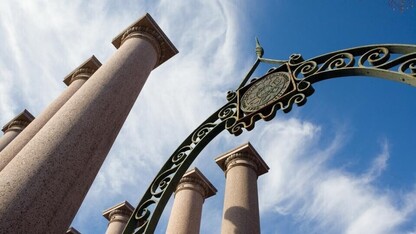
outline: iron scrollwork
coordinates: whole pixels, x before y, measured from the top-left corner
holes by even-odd
[[[369,76],[387,79],[408,84],[416,87],[416,45],[406,45],[386,44],[384,45],[373,45],[358,47],[330,53],[323,55],[304,61],[301,55],[297,54],[291,56],[288,63],[293,71],[293,76],[297,79],[301,79],[313,83],[327,79],[332,78],[348,76]]]
[[[127,234],[134,233],[153,233],[163,210],[171,195],[174,191],[179,181],[191,164],[206,145],[223,130],[227,129],[231,134],[238,135],[245,129],[249,131],[255,127],[254,123],[261,119],[268,121],[274,118],[276,112],[280,109],[285,113],[289,112],[294,104],[300,106],[306,103],[307,98],[315,91],[312,87],[313,83],[331,78],[346,76],[371,76],[406,83],[416,87],[416,45],[373,45],[353,48],[322,55],[305,61],[300,54],[291,55],[288,61],[262,58],[264,52],[257,40],[256,50],[257,59],[236,91],[229,91],[227,95],[228,103],[215,112],[194,131],[190,134],[170,157],[161,169],[145,193],[129,220],[123,233]],[[263,76],[257,79],[251,77],[259,63],[268,63],[280,65],[276,68],[272,68]]]

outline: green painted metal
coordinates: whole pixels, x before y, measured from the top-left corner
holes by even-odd
[[[300,54],[291,55],[288,61],[262,58],[264,51],[256,38],[256,50],[257,58],[253,66],[249,71],[238,88],[234,91],[229,91],[227,95],[228,103],[215,112],[187,137],[184,141],[168,159],[146,191],[129,220],[123,234],[138,233],[153,233],[165,206],[181,178],[204,147],[222,131],[226,129],[232,134],[239,135],[245,129],[249,131],[254,128],[255,122],[261,119],[268,121],[274,118],[276,112],[280,109],[285,113],[289,112],[294,104],[300,106],[306,103],[307,97],[315,91],[311,85],[316,82],[333,78],[351,76],[370,76],[405,83],[416,87],[416,45],[401,45],[391,44],[363,46],[324,54],[305,61]],[[257,79],[251,77],[260,63],[280,65],[276,68],[272,68],[263,76]]]

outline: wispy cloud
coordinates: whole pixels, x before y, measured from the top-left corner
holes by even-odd
[[[389,158],[389,146],[387,140],[383,140],[381,147],[382,147],[382,151],[379,155],[374,158],[372,163],[370,167],[364,175],[362,175],[363,182],[368,183],[372,181],[381,175],[381,173],[385,170],[387,166],[387,162]]]
[[[124,1],[120,2],[96,0],[86,2],[80,0],[64,2],[39,1],[2,1],[0,9],[0,34],[3,42],[0,46],[0,103],[1,119],[4,124],[24,107],[36,115],[66,87],[61,83],[64,76],[94,53],[104,63],[115,50],[110,43],[113,37],[148,10],[180,51],[175,57],[153,71],[139,97],[83,204],[74,222],[75,227],[84,233],[103,233],[107,222],[100,214],[105,209],[123,200],[129,200],[134,206],[168,156],[195,127],[224,103],[226,90],[235,88],[254,57],[246,59],[249,53],[242,52],[243,44],[253,44],[242,40],[242,34],[252,29],[246,28],[247,10],[245,4],[235,1],[176,1],[164,0],[153,2]],[[211,159],[216,156],[247,141],[251,141],[270,167],[270,172],[259,178],[260,209],[265,220],[274,220],[284,219],[300,233],[401,233],[401,228],[416,211],[416,189],[395,192],[377,187],[374,182],[387,170],[390,153],[388,139],[380,144],[380,154],[373,156],[373,163],[361,174],[335,167],[329,163],[344,148],[348,138],[342,128],[331,132],[318,123],[303,120],[297,116],[290,118],[280,116],[277,121],[258,124],[255,130],[236,138],[226,133],[222,134],[208,146],[196,163],[218,189],[218,194],[205,202],[202,226],[202,233],[218,233],[220,229],[224,175]],[[282,223],[272,222],[263,226],[265,230],[281,231]],[[161,234],[169,213],[168,207],[161,220]],[[328,143],[323,140],[329,133],[334,136]]]
[[[376,185],[372,184],[382,173],[386,169],[389,156],[388,143],[386,139],[381,145],[381,153],[374,158],[372,163],[365,173],[361,175],[350,172],[342,168],[334,168],[327,163],[344,145],[344,137],[338,133],[329,146],[323,148],[319,141],[321,132],[325,131],[310,123],[293,120],[290,124],[283,122],[280,128],[293,134],[284,133],[270,144],[270,149],[265,151],[267,161],[271,168],[270,172],[260,179],[260,190],[261,208],[263,217],[278,216],[276,217],[288,216],[292,217],[294,223],[298,223],[301,230],[308,231],[308,233],[387,233],[400,233],[401,227],[415,210],[414,204],[409,202],[414,195],[414,191],[407,191],[404,195],[397,191],[390,191],[382,189],[378,189]],[[401,205],[397,205],[397,201],[406,201]]]

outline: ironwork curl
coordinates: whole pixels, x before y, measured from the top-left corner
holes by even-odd
[[[293,73],[295,78],[300,80],[301,79],[317,72],[318,70],[318,64],[314,61],[307,61],[302,63],[298,66],[297,66]],[[301,76],[303,77],[298,77],[299,74],[303,75]]]
[[[236,96],[236,92],[232,91],[228,91],[226,98],[227,98],[227,101],[229,101],[233,100]]]
[[[226,121],[225,122],[225,129],[229,129],[233,127],[237,121],[238,120],[238,116],[236,115],[238,107],[238,105],[234,102],[230,102],[223,108],[222,109],[218,114],[219,119]]]
[[[354,56],[350,53],[343,52],[335,55],[328,59],[318,70],[318,71],[340,69],[340,68],[351,67],[353,66],[355,61]]]
[[[360,67],[364,67],[365,66],[365,62],[368,61],[371,65],[372,66],[376,67],[381,65],[385,63],[389,60],[390,56],[390,51],[385,47],[377,47],[375,48],[374,48],[365,53],[360,57],[359,64]]]
[[[147,200],[142,203],[142,204],[139,208],[139,209],[141,212],[142,213],[138,213],[138,212],[134,214],[135,219],[139,220],[143,220],[142,224],[144,224],[148,222],[148,220],[147,220],[150,216],[151,212],[150,211],[147,207],[156,203],[156,201],[152,200]]]
[[[304,60],[301,54],[294,54],[290,55],[288,63],[291,66],[295,66],[303,62]]]
[[[192,147],[188,146],[186,146],[182,147],[182,148],[178,150],[178,153],[172,156],[172,163],[174,163],[176,165],[180,164],[185,158],[186,158],[187,154],[186,152],[192,150]]]
[[[413,59],[408,60],[400,65],[399,70],[400,72],[411,75],[412,76],[416,77],[416,58],[411,58]],[[408,70],[409,70],[409,72],[405,72]]]
[[[179,166],[180,165],[176,166],[175,164],[175,167],[170,168],[160,173],[159,174],[154,181],[151,186],[150,192],[153,197],[156,198],[160,198],[165,190],[169,184],[171,180],[171,178],[170,176],[176,172]]]

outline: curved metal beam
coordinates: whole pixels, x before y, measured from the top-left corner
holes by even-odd
[[[268,121],[274,118],[277,110],[282,109],[285,113],[289,112],[295,103],[300,106],[306,103],[306,98],[314,92],[311,84],[327,79],[348,76],[372,76],[400,82],[416,86],[416,45],[395,45],[391,44],[363,46],[324,54],[305,61],[300,54],[291,55],[288,61],[261,58],[264,52],[256,40],[257,59],[236,91],[230,91],[227,96],[228,103],[214,113],[195,130],[191,133],[169,158],[148,188],[131,216],[123,234],[138,233],[153,233],[163,210],[179,181],[191,164],[206,145],[224,129],[235,135],[241,134],[243,129],[250,130],[254,128],[255,122],[261,119]],[[266,94],[264,98],[255,102],[259,104],[243,109],[242,98],[247,93],[253,93],[261,85],[266,88],[270,85],[274,89],[263,89],[257,94]],[[253,79],[247,84],[256,68],[260,62],[282,65],[280,67],[271,69],[261,78]],[[276,92],[276,88],[281,90]]]

